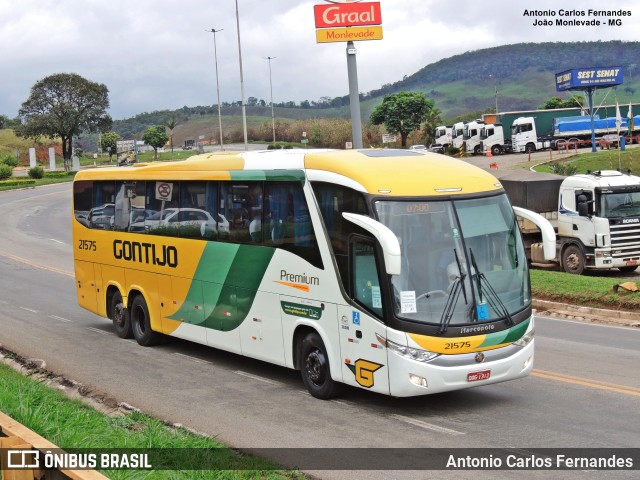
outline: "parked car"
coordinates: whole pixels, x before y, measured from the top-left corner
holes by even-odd
[[[99,229],[112,230],[114,225],[115,205],[112,203],[108,203],[91,209],[87,217],[87,221],[90,228]]]
[[[427,147],[425,145],[417,144],[419,145],[414,145],[410,147],[410,150],[427,150]]]
[[[442,154],[444,154],[445,149],[444,148],[442,145],[432,144],[426,149],[430,152]]]
[[[138,221],[131,223],[130,231],[151,231],[156,228],[165,227],[177,227],[198,226],[203,236],[205,236],[204,232],[208,232],[220,230],[222,232],[229,232],[229,222],[220,214],[221,221],[216,222],[209,212],[201,209],[191,208],[167,208],[162,211],[157,211],[146,217]]]

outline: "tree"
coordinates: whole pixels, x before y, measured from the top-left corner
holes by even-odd
[[[424,121],[424,125],[422,131],[422,135],[423,141],[425,145],[429,145],[435,141],[435,131],[436,127],[442,125],[443,123],[441,116],[441,112],[438,108],[432,107],[429,111],[425,116]]]
[[[106,111],[109,106],[108,91],[107,87],[103,84],[92,82],[77,74],[60,73],[48,76],[35,83],[31,89],[30,96],[21,106],[18,117],[23,124],[16,129],[16,134],[23,137],[34,138],[45,136],[49,138],[60,137],[62,141],[62,151],[66,171],[70,170],[72,152],[73,138],[83,132],[94,132],[107,130],[111,128],[112,120]]]
[[[433,101],[427,99],[423,93],[402,91],[395,94],[388,94],[384,96],[382,103],[375,108],[370,117],[370,121],[375,125],[383,124],[388,133],[394,134],[399,133],[401,137],[401,142],[402,148],[406,148],[406,139],[409,134],[419,129],[421,125],[434,107]]]
[[[584,99],[581,95],[574,94],[566,100],[564,100],[560,97],[556,96],[549,99],[544,104],[539,106],[539,109],[548,109],[571,108],[582,108],[584,104]]]
[[[166,132],[164,125],[156,125],[148,128],[143,134],[141,138],[146,144],[151,145],[154,149],[154,158],[157,159],[157,149],[165,145],[169,140],[169,136]]]
[[[111,131],[105,133],[101,135],[100,144],[101,149],[109,154],[109,159],[111,163],[112,160],[112,156],[117,154],[117,141],[121,140],[121,136],[115,132]]]
[[[173,131],[176,126],[177,126],[177,122],[175,118],[172,118],[166,122],[166,126],[169,130],[170,141],[171,151],[173,154]]]

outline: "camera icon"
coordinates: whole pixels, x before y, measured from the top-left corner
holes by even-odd
[[[7,449],[7,469],[28,469],[39,468],[40,464],[40,451],[36,450],[16,449]]]

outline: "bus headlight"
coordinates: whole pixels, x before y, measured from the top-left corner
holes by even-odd
[[[376,336],[379,342],[390,350],[403,357],[420,362],[427,362],[435,358],[441,354],[425,350],[401,345],[384,338],[376,333]]]
[[[531,328],[531,330],[518,340],[513,343],[514,345],[518,346],[523,347],[529,344],[534,338],[535,334],[535,330]]]

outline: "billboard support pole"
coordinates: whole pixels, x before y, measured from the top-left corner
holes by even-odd
[[[353,148],[355,149],[359,149],[363,148],[362,131],[359,94],[357,73],[356,50],[352,41],[348,41],[346,50],[350,103],[350,110],[352,126]]]
[[[593,88],[587,88],[590,115],[591,129],[591,135],[592,151],[593,153],[597,152],[594,121],[593,98]]]

